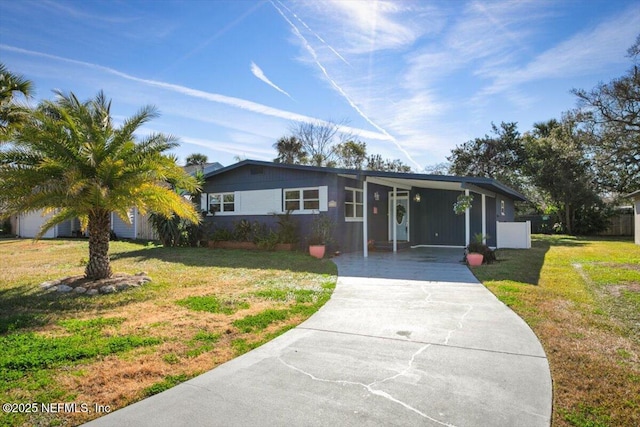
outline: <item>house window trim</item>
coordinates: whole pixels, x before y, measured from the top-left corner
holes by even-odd
[[[322,192],[320,186],[313,187],[284,188],[282,188],[282,211],[287,213],[286,205],[288,201],[298,200],[301,209],[297,209],[291,210],[292,214],[314,214],[322,211]],[[304,191],[308,191],[310,190],[314,190],[318,192],[318,199],[308,199],[305,201],[318,201],[318,209],[304,209]],[[298,199],[286,199],[286,192],[292,192],[297,190],[298,194]]]
[[[210,214],[212,205],[211,200],[214,196],[218,196],[220,200],[220,211],[214,211],[214,215],[218,215],[222,216],[229,215],[237,215],[236,200],[236,196],[235,192],[221,192],[219,193],[208,193],[207,197],[208,207],[209,207],[208,211]],[[224,210],[225,204],[230,204],[233,203],[233,210]],[[225,202],[224,200],[225,196],[233,196],[233,202]]]
[[[345,205],[344,216],[345,222],[364,222],[364,194],[363,189],[352,187],[345,186],[345,192],[349,191],[353,192],[353,202],[347,202],[345,197],[344,207]],[[354,216],[347,216],[346,212],[346,208],[347,204],[353,204],[353,212]],[[357,207],[358,205],[362,206],[363,212],[363,216],[359,217],[357,215]],[[362,202],[360,203],[357,202],[356,193],[359,192],[362,196]]]

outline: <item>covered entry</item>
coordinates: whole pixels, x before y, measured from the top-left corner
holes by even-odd
[[[496,223],[514,221],[514,200],[525,200],[524,196],[492,179],[475,177],[463,177],[394,173],[366,172],[363,179],[364,204],[363,229],[363,255],[368,257],[368,242],[389,239],[392,251],[397,252],[399,243],[409,242],[411,248],[424,247],[439,247],[462,248],[469,244],[476,234],[481,234],[489,246],[496,246]],[[470,208],[460,215],[454,213],[453,206],[460,195],[473,196],[473,201]],[[380,207],[384,205],[386,231],[381,229]]]

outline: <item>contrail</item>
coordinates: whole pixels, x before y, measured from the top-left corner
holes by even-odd
[[[271,2],[271,3],[278,12],[288,23],[292,28],[297,37],[300,38],[304,46],[312,56],[314,61],[326,78],[331,84],[347,101],[352,108],[366,121],[375,128],[386,136],[387,136],[406,157],[411,162],[416,166],[418,170],[423,170],[422,166],[412,158],[412,157],[400,143],[390,134],[383,128],[371,120],[350,98],[344,91],[329,75],[325,67],[321,64],[315,51],[296,26],[295,26],[275,3]]]
[[[327,122],[311,117],[271,107],[265,105],[242,99],[203,91],[179,85],[154,80],[139,78],[105,66],[30,50],[24,49],[2,44],[0,44],[0,49],[54,60],[69,63],[99,70],[118,77],[150,86],[158,87],[169,91],[196,98],[227,105],[255,113],[287,120],[292,121],[323,123]],[[392,138],[388,134],[384,133],[383,134],[365,130],[345,127],[346,130],[363,135],[365,137],[378,140],[389,140]]]
[[[252,74],[260,80],[267,84],[288,97],[293,100],[293,98],[285,91],[272,82],[269,78],[267,78],[262,69],[257,65],[253,62],[251,62],[251,70]]]
[[[338,52],[330,45],[319,35],[315,32],[296,14],[280,1],[276,0],[280,5],[282,7],[288,11],[298,21],[313,35],[321,42],[326,46],[341,60],[347,65],[351,66],[351,64]]]

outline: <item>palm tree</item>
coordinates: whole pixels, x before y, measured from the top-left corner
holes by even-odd
[[[305,164],[307,161],[307,154],[304,149],[301,141],[296,136],[290,136],[286,137],[282,137],[272,146],[278,151],[278,157],[273,161],[277,163],[294,164]]]
[[[16,96],[21,95],[26,98],[32,96],[32,83],[20,75],[10,72],[3,63],[0,63],[0,142],[9,138],[11,127],[19,123],[25,119],[28,109],[16,103]]]
[[[72,92],[67,95],[57,91],[56,101],[43,101],[16,135],[14,144],[9,149],[0,151],[0,206],[3,202],[11,214],[42,209],[54,214],[40,229],[37,239],[54,225],[77,217],[89,234],[89,260],[84,273],[90,279],[108,278],[112,274],[109,257],[110,217],[112,211],[125,221],[129,221],[127,212],[135,206],[144,215],[148,210],[169,216],[174,214],[196,223],[201,219],[191,203],[171,189],[171,185],[186,191],[197,191],[197,183],[176,164],[176,159],[164,152],[178,145],[176,138],[155,133],[137,142],[133,133],[142,125],[158,115],[154,107],[148,105],[117,127],[113,125],[110,113],[111,101],[101,92],[94,98],[81,103]]]
[[[200,153],[193,153],[186,157],[185,162],[185,166],[193,166],[195,165],[202,166],[207,163],[208,159],[209,158],[205,155]]]

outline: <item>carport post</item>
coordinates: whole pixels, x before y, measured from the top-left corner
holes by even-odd
[[[365,177],[363,184],[363,254],[364,258],[368,258],[368,191],[367,178]]]
[[[397,188],[395,185],[393,188],[393,200],[392,207],[393,217],[392,224],[393,246],[393,252],[396,253],[397,251],[397,225],[396,227],[397,221]]]
[[[470,243],[470,208],[465,209],[465,240],[466,244],[464,245],[468,246]],[[469,197],[470,193],[468,189],[467,188],[465,191],[465,196]]]
[[[483,244],[486,244],[486,195],[482,193],[481,197],[482,211],[482,226]]]

